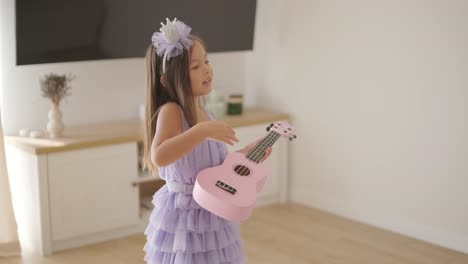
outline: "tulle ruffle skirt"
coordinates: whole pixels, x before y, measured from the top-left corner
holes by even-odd
[[[163,186],[153,197],[154,208],[149,219],[149,224],[145,231],[147,241],[144,249],[145,253],[145,261],[150,264],[212,264],[231,263],[233,264],[244,263],[245,259],[242,248],[243,244],[240,235],[239,224],[220,218],[199,206],[190,195],[168,191],[166,186]]]

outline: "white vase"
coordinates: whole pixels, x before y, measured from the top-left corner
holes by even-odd
[[[47,129],[50,138],[57,138],[62,136],[64,128],[64,125],[62,121],[62,114],[58,105],[52,104],[52,108],[50,109],[48,113],[48,118]]]
[[[221,119],[223,118],[225,113],[226,113],[226,105],[224,101],[224,96],[220,93],[215,90],[217,89],[213,89],[210,94],[208,100],[207,106],[208,110],[212,112],[214,115],[216,119]]]

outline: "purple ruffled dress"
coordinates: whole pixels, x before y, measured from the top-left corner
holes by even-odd
[[[193,198],[192,194],[187,194],[169,191],[166,184],[153,195],[154,208],[149,219],[149,224],[145,231],[146,238],[145,251],[145,261],[150,264],[236,264],[245,262],[245,257],[243,251],[243,242],[240,236],[239,223],[231,222],[219,217],[200,207]],[[191,151],[172,164],[159,168],[159,176],[167,182],[173,181],[184,184],[194,184],[198,172],[206,168],[220,165],[224,160],[227,154],[227,149],[224,143],[208,140],[204,140]],[[184,131],[189,128],[188,124],[181,110]],[[209,119],[214,119],[211,114]]]

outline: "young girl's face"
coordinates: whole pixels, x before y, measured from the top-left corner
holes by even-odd
[[[192,91],[194,96],[202,96],[207,94],[211,91],[212,87],[212,80],[213,74],[211,66],[209,63],[206,52],[200,42],[196,41],[195,40],[192,50],[190,58],[189,67],[189,73]]]

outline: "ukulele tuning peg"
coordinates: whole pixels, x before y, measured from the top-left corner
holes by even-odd
[[[288,139],[291,141],[294,139],[291,137]]]
[[[266,130],[268,131],[275,125],[272,123],[268,126],[267,126]]]
[[[295,135],[293,135],[293,138],[296,139],[298,137]]]

